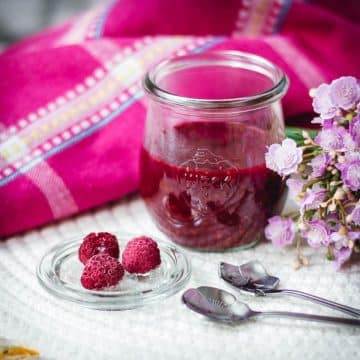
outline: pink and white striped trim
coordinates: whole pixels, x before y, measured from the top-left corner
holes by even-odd
[[[281,57],[297,75],[299,79],[307,89],[310,89],[318,86],[322,83],[326,82],[326,77],[318,66],[288,38],[282,37],[274,37],[270,36],[263,39],[267,44],[271,46],[274,51],[278,53]]]
[[[47,200],[54,219],[66,216],[76,212],[79,210],[77,205],[70,191],[61,178],[47,162],[43,161],[33,168],[28,171],[26,175],[32,182],[40,190]]]

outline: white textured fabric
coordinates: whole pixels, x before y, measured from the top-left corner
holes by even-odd
[[[327,359],[359,359],[360,328],[343,327],[275,318],[261,319],[233,326],[211,322],[203,319],[188,310],[180,302],[181,292],[154,305],[133,310],[116,312],[105,312],[86,309],[74,304],[59,300],[46,293],[37,282],[35,274],[36,265],[46,250],[57,242],[65,241],[75,235],[92,231],[109,231],[119,228],[129,231],[157,236],[167,240],[155,227],[145,209],[143,202],[136,195],[113,205],[8,240],[0,243],[0,337],[14,338],[27,345],[40,349],[44,359],[158,359],[273,359]],[[330,298],[360,308],[360,263],[354,264],[336,273],[322,255],[306,249],[311,265],[297,271],[293,270],[295,249],[275,249],[269,244],[263,243],[250,250],[224,253],[204,253],[185,250],[192,262],[193,272],[189,286],[211,285],[224,288],[236,293],[217,277],[217,264],[222,260],[234,263],[241,263],[254,259],[261,260],[271,273],[280,276],[282,288],[294,288]],[[255,309],[300,311],[325,314],[342,315],[317,305],[286,297],[270,298],[256,298],[237,294]]]

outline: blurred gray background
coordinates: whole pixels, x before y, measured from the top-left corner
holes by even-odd
[[[0,0],[0,48],[4,48],[9,44],[25,36],[36,32],[48,26],[59,23],[80,12],[100,3],[108,3],[108,0]]]

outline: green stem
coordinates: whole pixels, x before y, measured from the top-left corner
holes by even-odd
[[[314,155],[314,153],[309,153],[302,156],[303,160],[311,159],[317,155]]]
[[[294,221],[295,219],[295,221],[299,219],[300,215],[301,214],[297,211],[294,211],[290,212],[286,214],[284,214],[284,216],[289,217],[291,217]]]
[[[346,224],[346,213],[343,205],[341,201],[339,200],[337,200],[335,201],[339,208],[340,212],[341,219],[341,223],[345,226]]]
[[[294,140],[298,143],[302,141],[303,141],[302,131],[305,130],[307,131],[312,139],[314,139],[318,132],[318,131],[312,129],[304,128],[300,128],[287,126],[285,130],[286,130],[286,136]]]
[[[310,180],[305,186],[304,184],[303,191],[304,191],[308,188],[319,182],[320,182],[325,179],[321,178],[316,178],[312,180]]]
[[[315,144],[308,144],[300,146],[301,149],[306,150],[310,148],[315,148],[319,147]]]
[[[327,256],[328,260],[332,260],[334,259],[333,250],[331,246],[329,245],[327,248]]]
[[[335,186],[336,186],[336,187],[344,182],[340,180],[341,181],[334,182],[336,183],[332,185]]]
[[[356,204],[356,202],[348,202],[350,203],[345,203],[347,204],[343,205],[344,209],[350,206],[355,206]]]

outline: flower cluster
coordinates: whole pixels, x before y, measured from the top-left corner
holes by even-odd
[[[306,239],[308,244],[314,248],[326,247],[328,260],[333,260],[336,268],[341,267],[351,256],[354,251],[359,251],[360,245],[360,89],[359,79],[349,76],[337,79],[330,84],[322,84],[316,89],[309,91],[313,99],[313,109],[320,115],[312,121],[321,125],[321,129],[316,136],[311,136],[308,131],[303,131],[301,137],[298,141],[288,138],[280,144],[274,144],[270,146],[265,157],[267,167],[271,169],[283,177],[288,177],[286,183],[290,192],[299,206],[299,211],[287,217],[274,216],[270,219],[265,231],[265,236],[276,246],[290,245],[296,241],[298,250],[297,266],[305,264],[306,260],[302,255],[300,249],[301,238]]]

